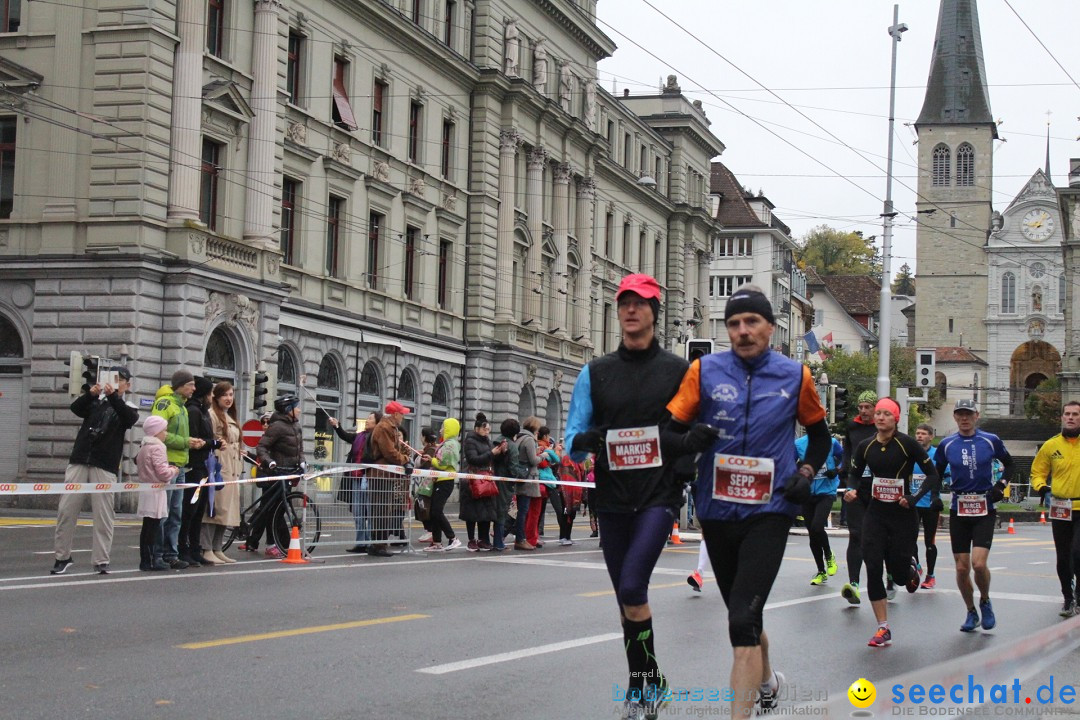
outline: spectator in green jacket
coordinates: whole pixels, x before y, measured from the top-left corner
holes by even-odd
[[[188,414],[185,404],[195,392],[195,376],[187,370],[179,369],[173,373],[170,383],[161,387],[157,392],[152,414],[164,418],[167,422],[165,443],[168,462],[180,469],[172,484],[182,484],[185,480],[185,469],[189,460],[189,450],[202,447],[204,440],[197,438],[191,438]],[[178,543],[182,514],[183,492],[174,490],[168,493],[169,514],[162,526],[164,538],[162,560],[174,569],[185,569],[189,564],[178,557]]]

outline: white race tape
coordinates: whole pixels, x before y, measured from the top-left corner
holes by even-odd
[[[84,494],[119,492],[135,492],[151,490],[161,490],[172,491],[205,486],[209,483],[184,483],[180,484],[127,482],[103,483],[59,483],[0,483],[0,496],[19,495]],[[307,479],[336,474],[341,474],[358,470],[373,469],[400,475],[405,474],[402,466],[366,464],[341,464],[302,474],[253,478],[243,478],[213,484],[246,484],[269,481]],[[480,478],[513,483],[523,482],[540,483],[537,479],[520,479],[497,476],[419,469],[412,472],[413,477],[426,477],[464,479]],[[549,480],[544,484],[590,488],[596,487],[593,483],[575,481]]]

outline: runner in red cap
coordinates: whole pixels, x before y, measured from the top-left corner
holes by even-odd
[[[916,592],[921,581],[921,573],[912,555],[919,529],[916,505],[923,496],[940,488],[939,476],[925,449],[913,438],[896,430],[900,415],[899,405],[889,397],[879,399],[874,410],[875,435],[862,441],[852,453],[851,477],[859,478],[868,467],[873,478],[869,486],[870,496],[863,523],[862,540],[863,557],[867,572],[868,594],[879,628],[867,644],[872,647],[890,646],[892,637],[887,618],[887,598],[883,575],[886,569],[897,584],[905,584],[909,592]],[[923,469],[926,476],[917,494],[911,495],[911,479],[916,464]],[[850,502],[867,490],[866,484],[861,484],[858,490],[848,490],[846,499]]]
[[[671,447],[661,445],[660,437],[670,418],[666,405],[672,399],[688,366],[685,360],[662,349],[654,334],[660,308],[661,288],[655,279],[642,273],[624,276],[616,295],[622,340],[616,351],[595,359],[583,368],[576,381],[569,410],[566,439],[573,459],[580,463],[591,453],[596,457],[594,505],[597,512],[603,553],[619,606],[629,678],[626,688],[618,687],[623,719],[654,718],[671,697],[667,681],[659,668],[655,650],[652,617],[647,595],[649,580],[675,520],[682,499],[681,486],[673,480],[673,460],[682,453],[699,451],[715,437],[716,430],[698,425]]]

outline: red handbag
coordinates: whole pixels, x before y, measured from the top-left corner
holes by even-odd
[[[496,482],[488,477],[473,477],[469,479],[469,489],[470,493],[474,499],[480,499],[498,496],[498,488]],[[491,471],[484,471],[474,473],[480,475],[492,475]]]

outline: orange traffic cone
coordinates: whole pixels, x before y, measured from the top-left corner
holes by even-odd
[[[291,529],[291,536],[287,556],[279,561],[288,564],[305,564],[311,562],[302,556],[299,533],[299,526],[293,525]]]
[[[1010,516],[1010,519],[1007,532],[1009,534],[1016,534],[1013,517],[1012,519]]]
[[[1039,522],[1042,524],[1046,524],[1047,522],[1045,515],[1045,511],[1041,511],[1040,513],[1040,517]]]
[[[677,521],[673,524],[672,539],[672,544],[679,545],[684,544],[681,540],[679,533],[679,526]]]

